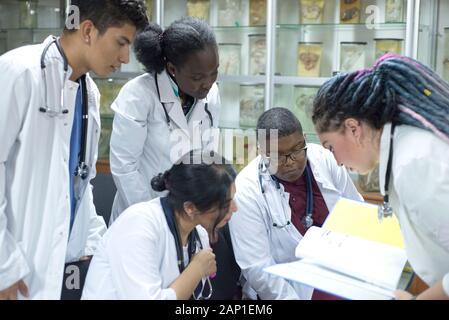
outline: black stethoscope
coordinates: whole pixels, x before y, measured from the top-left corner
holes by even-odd
[[[160,200],[168,226],[175,240],[175,244],[177,255],[177,261],[178,267],[180,274],[185,270],[183,250],[179,232],[174,215],[174,212],[170,206],[166,197],[161,197]],[[188,237],[188,251],[189,263],[197,251],[197,248],[202,251],[203,247],[198,232],[196,228],[194,228]],[[202,280],[193,293],[193,297],[195,300],[210,299],[212,295],[213,291],[211,282],[208,276],[204,285]],[[208,295],[203,297],[203,292],[206,284],[209,286]]]
[[[395,127],[394,123],[391,124],[390,139],[389,154],[388,159],[386,173],[384,189],[385,191],[384,200],[382,204],[378,208],[378,218],[380,222],[384,218],[392,217],[393,213],[393,210],[389,203],[389,185],[391,174],[392,167],[393,151],[393,143]]]
[[[60,44],[59,38],[54,37],[45,47],[41,55],[40,62],[45,89],[44,88],[45,102],[45,107],[40,107],[39,111],[46,114],[50,117],[57,117],[65,115],[69,113],[69,110],[64,108],[64,83],[67,78],[68,68],[68,60]],[[64,72],[63,83],[60,96],[61,98],[59,108],[53,108],[48,105],[48,91],[45,58],[49,48],[53,44],[55,44],[63,60],[64,68]],[[83,179],[87,178],[89,174],[89,167],[86,163],[86,150],[87,140],[88,118],[88,101],[86,80],[86,76],[84,74],[81,78],[82,102],[82,141],[78,165],[75,174]]]
[[[304,216],[301,221],[301,222],[307,230],[313,225],[313,206],[314,208],[313,199],[312,178],[312,174],[310,166],[308,160],[306,166],[304,173],[306,180],[306,211]],[[278,228],[283,228],[291,224],[291,221],[286,219],[286,223],[280,224],[274,222],[273,215],[271,211],[270,206],[266,197],[265,191],[266,191],[263,185],[263,180],[262,175],[268,174],[268,167],[266,163],[262,159],[259,163],[259,172],[258,177],[262,194],[266,203],[269,213],[273,222],[272,226]],[[275,176],[270,174],[270,178],[275,184],[279,194],[283,197],[282,191],[281,189],[279,180]],[[285,217],[285,211],[284,214]]]
[[[157,72],[155,72],[154,78],[155,76],[155,81],[158,97],[159,100],[163,108],[166,119],[167,126],[168,126],[171,132],[173,129],[165,104],[161,100],[160,90],[159,88],[157,76]],[[209,118],[211,128],[212,126],[213,128],[213,118],[208,108],[208,104],[206,101],[204,108],[204,109],[207,114]]]

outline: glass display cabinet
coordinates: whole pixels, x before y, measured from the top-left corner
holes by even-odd
[[[180,17],[187,15],[196,16],[206,20],[212,27],[216,35],[220,56],[219,85],[222,104],[220,123],[223,135],[230,135],[234,142],[230,150],[238,171],[256,155],[256,146],[254,129],[258,115],[271,107],[287,107],[301,120],[308,142],[319,142],[311,120],[312,103],[318,89],[332,75],[370,66],[380,56],[386,52],[400,53],[419,60],[433,68],[440,76],[449,81],[449,0],[212,0],[146,0],[150,20],[156,22],[165,27]],[[69,0],[0,0],[0,54],[26,44],[40,43],[50,34],[59,34],[64,26],[65,11],[69,4]],[[124,83],[143,73],[142,67],[131,52],[130,62],[108,78],[100,78],[93,75],[101,93],[101,110],[102,129],[100,141],[98,167],[100,172],[108,171],[109,141],[112,128],[113,113],[110,107]],[[366,176],[351,175],[367,201],[380,202],[378,177],[375,171]],[[243,144],[246,152],[242,155],[237,151]]]
[[[320,85],[334,74],[372,65],[376,58],[386,52],[396,52],[416,58],[432,67],[445,79],[449,81],[449,25],[443,17],[449,13],[449,1],[442,0],[218,0],[146,0],[150,20],[158,23],[165,27],[182,16],[191,15],[205,19],[212,27],[217,39],[220,57],[219,83],[222,105],[219,127],[234,131],[236,138],[250,134],[255,125],[258,114],[271,107],[285,107],[291,109],[301,121],[309,142],[318,142],[311,120],[312,101]],[[0,5],[0,53],[25,44],[41,42],[48,34],[59,34],[63,27],[65,8],[69,5],[69,0],[1,0]],[[129,64],[122,66],[121,70],[107,78],[94,78],[102,93],[101,106],[102,130],[99,159],[107,165],[109,150],[109,139],[113,114],[110,107],[122,85],[130,79],[142,74],[143,70],[132,52]],[[361,177],[361,185],[367,185],[366,192],[377,192],[375,185],[368,177]],[[254,150],[252,139],[245,139],[248,150]],[[359,181],[359,176],[353,175],[354,181]]]
[[[64,20],[66,1],[56,0],[32,0],[28,1],[20,0],[2,0],[0,3],[0,55],[8,51],[21,46],[29,44],[41,43],[49,34],[59,34],[62,29],[64,24]]]

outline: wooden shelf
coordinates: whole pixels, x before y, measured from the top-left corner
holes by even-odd
[[[375,204],[379,204],[383,203],[383,197],[380,193],[372,192],[365,193],[361,192],[361,194],[365,201],[371,203]]]
[[[97,173],[110,173],[110,168],[109,161],[107,160],[98,160],[96,166]]]
[[[422,280],[415,274],[412,282],[408,291],[414,295],[418,295],[429,288],[426,283]]]

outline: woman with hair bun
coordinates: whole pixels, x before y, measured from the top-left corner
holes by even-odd
[[[151,185],[155,191],[168,191],[167,196],[134,205],[127,209],[108,230],[104,236],[91,262],[83,292],[83,299],[148,299],[152,300],[201,299],[209,299],[217,288],[210,283],[217,271],[216,258],[209,246],[209,241],[213,242],[217,237],[217,229],[224,227],[236,210],[234,199],[235,190],[234,181],[236,174],[232,166],[224,162],[208,164],[204,162],[196,163],[195,152],[190,152],[168,170],[152,178]]]
[[[380,217],[395,214],[399,221],[409,262],[416,273],[430,288],[415,297],[404,291],[396,291],[396,299],[449,299],[449,115],[449,84],[443,80],[433,71],[419,62],[410,58],[391,54],[387,54],[378,60],[372,68],[340,75],[330,79],[321,87],[314,102],[313,113],[313,121],[323,146],[333,153],[338,163],[364,174],[375,168],[379,163],[379,177],[381,190],[384,195],[384,203],[379,209]]]
[[[149,200],[161,195],[150,188],[150,179],[160,172],[166,170],[183,154],[194,149],[218,150],[218,136],[216,131],[219,123],[220,103],[218,88],[216,84],[219,62],[216,39],[210,27],[202,20],[190,17],[186,17],[172,23],[164,32],[159,25],[152,23],[144,31],[137,35],[134,47],[138,61],[145,67],[146,73],[126,83],[111,107],[115,113],[110,144],[110,162],[111,170],[117,189],[110,220],[110,225],[124,209],[136,203]]]

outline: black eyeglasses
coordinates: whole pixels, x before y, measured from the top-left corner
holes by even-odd
[[[299,149],[294,151],[288,154],[284,155],[279,155],[272,156],[266,155],[266,159],[270,162],[268,163],[274,164],[285,165],[288,161],[288,159],[291,159],[292,161],[296,161],[300,159],[305,156],[307,149],[307,145]]]

